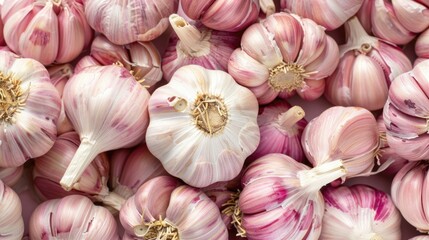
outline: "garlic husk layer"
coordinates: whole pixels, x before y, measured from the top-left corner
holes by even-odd
[[[260,134],[257,123],[258,105],[256,98],[248,89],[238,85],[230,75],[220,70],[209,70],[197,65],[188,65],[177,70],[168,84],[160,87],[152,94],[149,104],[150,122],[146,136],[146,143],[151,153],[161,161],[165,169],[172,175],[182,179],[189,185],[197,187],[205,187],[215,182],[230,180],[239,174],[245,160],[256,148],[259,143]]]
[[[23,236],[24,232],[24,221],[22,217],[22,208],[21,201],[17,194],[11,188],[6,185],[0,179],[0,238],[3,240],[21,240]]]

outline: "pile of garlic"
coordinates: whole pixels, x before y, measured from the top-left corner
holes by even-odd
[[[429,0],[180,0],[0,0],[0,239],[59,239],[224,240],[231,239],[272,240],[329,239],[372,240],[426,239],[429,232],[427,189],[429,149]]]

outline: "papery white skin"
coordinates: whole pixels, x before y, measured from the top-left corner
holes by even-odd
[[[0,168],[0,180],[4,182],[3,183],[11,187],[17,183],[23,174],[24,166],[22,165],[18,167],[4,168]]]
[[[198,27],[191,25],[183,18],[176,14],[172,14],[169,19],[171,25],[176,34],[171,39],[162,59],[162,69],[164,74],[164,78],[169,81],[176,70],[183,66],[191,64],[199,65],[208,69],[227,71],[228,60],[234,49],[239,46],[240,36],[236,34],[212,30],[202,26]]]
[[[146,239],[136,235],[135,229],[142,225],[162,218],[167,223],[177,228],[178,235],[178,239],[185,240],[204,240],[208,239],[219,240],[224,240],[228,239],[227,229],[222,221],[218,208],[204,193],[197,189],[185,185],[179,186],[179,182],[175,178],[168,176],[162,176],[149,180],[138,189],[135,195],[128,199],[120,212],[120,221],[127,235],[134,236],[134,239]]]
[[[325,164],[312,169],[305,165],[285,155],[276,153],[264,156],[251,163],[246,170],[242,179],[243,189],[239,198],[239,208],[243,212],[242,221],[242,226],[246,232],[246,237],[251,240],[268,239],[276,240],[279,239],[318,239],[320,234],[324,207],[323,197],[319,190],[325,185],[334,180],[345,175],[345,170],[339,161]]]
[[[18,240],[22,239],[24,232],[24,222],[22,216],[22,210],[21,201],[17,194],[13,190],[3,183],[0,178],[0,238],[3,240]]]
[[[169,15],[176,12],[178,7],[178,0],[159,0],[155,1],[151,0],[115,0],[111,1],[107,0],[85,0],[85,12],[89,25],[95,30],[103,34],[114,44],[123,45],[138,41],[150,41],[160,36],[167,28],[169,24],[167,19]]]
[[[335,69],[338,63],[339,56],[338,47],[334,40],[325,34],[324,29],[311,20],[302,18],[296,15],[285,13],[276,13],[257,23],[256,23],[247,28],[242,37],[241,44],[241,49],[237,49],[232,53],[228,65],[228,71],[238,83],[249,88],[255,94],[258,99],[259,104],[266,104],[272,101],[278,96],[285,99],[291,97],[295,92],[302,98],[306,100],[313,100],[321,96],[324,90],[324,78],[330,75]],[[275,68],[285,64],[296,65],[302,68],[304,72],[299,74],[292,71],[276,71]],[[272,78],[279,84],[292,85],[292,78],[302,78],[297,86],[276,89],[270,85]]]
[[[320,238],[328,240],[357,240],[378,239],[401,240],[401,216],[399,212],[388,194],[365,185],[354,185],[350,187],[344,186],[336,188],[328,188],[322,191],[325,202],[325,210],[323,218],[322,232]]]
[[[428,212],[428,202],[427,198],[428,194],[428,184],[429,178],[428,174],[429,164],[425,161],[419,161],[417,162],[410,162],[398,172],[393,180],[391,187],[391,191],[392,199],[406,221],[415,227],[419,231],[423,233],[429,233]]]
[[[259,0],[238,0],[234,1],[222,0],[202,0],[198,1],[188,0],[181,0],[181,6],[185,14],[192,19],[201,21],[206,26],[212,29],[221,31],[236,32],[243,30],[251,24],[257,21],[260,9]]]
[[[37,207],[32,214],[30,219],[29,230],[30,239],[96,239],[119,240],[116,223],[114,218],[110,212],[104,207],[96,206],[86,197],[77,195],[72,195],[59,199],[49,200],[44,202]]]
[[[358,19],[354,17],[345,24],[347,40],[346,44],[340,46],[340,62],[336,70],[326,80],[325,97],[332,103],[336,105],[365,107],[369,110],[377,110],[382,108],[386,101],[390,84],[396,76],[413,68],[408,57],[396,46],[390,43],[368,35],[362,27]]]
[[[35,60],[27,58],[19,58],[10,52],[0,51],[0,72],[5,76],[11,75],[13,79],[22,81],[20,85],[21,89],[24,93],[28,91],[24,106],[17,112],[14,113],[11,120],[14,123],[10,123],[0,120],[0,167],[15,167],[21,165],[31,158],[39,157],[47,152],[53,146],[57,133],[56,125],[60,111],[60,98],[57,91],[50,81],[48,72],[44,66]]]
[[[92,32],[84,16],[83,9],[83,4],[76,1],[65,0],[59,1],[40,1],[19,0],[15,1],[6,1],[2,9],[1,13],[4,24],[4,34],[5,40],[9,47],[15,52],[25,57],[33,58],[39,61],[44,65],[48,65],[54,62],[61,63],[69,62],[76,58],[88,44],[92,36]]]
[[[372,113],[363,108],[357,107],[343,107],[335,106],[323,111],[320,115],[309,122],[302,135],[302,145],[305,154],[310,163],[314,166],[319,166],[332,161],[340,160],[346,170],[347,174],[342,180],[364,174],[369,174],[375,165],[374,160],[380,145],[380,140],[376,120]]]
[[[364,0],[314,0],[310,1],[306,0],[281,0],[280,3],[282,11],[289,11],[298,15],[302,17],[309,18],[313,20],[318,24],[324,26],[328,30],[332,30],[336,29],[342,25],[350,18],[356,14],[360,8]]]
[[[150,122],[146,136],[146,143],[151,153],[161,161],[165,169],[172,175],[180,178],[190,185],[197,187],[204,187],[216,182],[230,180],[239,174],[245,160],[256,148],[259,142],[260,135],[257,123],[258,104],[256,98],[248,89],[238,85],[230,75],[220,70],[208,70],[198,65],[188,65],[177,70],[169,83],[156,89],[152,95],[149,104]],[[208,94],[212,96],[219,96],[223,102],[227,112],[227,120],[223,129],[211,135],[197,126],[196,121],[191,114],[197,99],[201,94]],[[185,103],[182,111],[176,110],[169,100],[173,101],[181,98]]]
[[[80,137],[81,144],[66,172],[61,180],[61,185],[66,189],[70,189],[79,178],[86,167],[97,154],[103,152],[120,148],[133,146],[141,142],[144,137],[146,127],[149,120],[147,109],[149,94],[145,88],[141,86],[125,68],[112,65],[99,67],[98,66],[88,67],[73,76],[66,85],[63,96],[65,111],[74,128]]]

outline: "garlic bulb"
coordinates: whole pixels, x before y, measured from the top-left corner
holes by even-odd
[[[388,194],[368,186],[364,185],[354,185],[350,187],[343,186],[336,188],[328,188],[322,191],[325,202],[325,212],[323,218],[321,239],[330,240],[357,240],[378,239],[401,240],[401,216]]]
[[[10,52],[0,51],[0,167],[16,167],[21,165],[31,158],[39,157],[47,152],[53,145],[57,134],[56,125],[60,110],[60,98],[57,91],[50,81],[48,72],[45,67],[35,60],[27,58],[19,58]]]
[[[401,45],[409,43],[418,33],[423,31],[429,27],[429,17],[428,13],[429,2],[422,0],[394,0],[390,1],[382,0],[364,0],[362,7],[357,15],[361,21],[365,22],[364,26],[367,32],[372,32],[376,36],[393,43]]]
[[[387,131],[386,133],[388,145],[394,149],[398,155],[408,160],[413,161],[427,159],[429,156],[429,147],[427,143],[428,136],[428,119],[429,105],[428,90],[425,86],[429,85],[429,77],[427,70],[429,67],[429,60],[425,60],[414,67],[412,71],[407,72],[400,75],[393,81],[389,90],[389,98],[383,110],[384,119]]]
[[[281,0],[280,4],[283,11],[289,11],[303,17],[312,19],[318,24],[324,27],[328,30],[333,30],[338,28],[346,22],[350,18],[356,14],[359,10],[364,0]]]
[[[393,201],[407,222],[414,226],[419,231],[426,234],[429,232],[428,210],[429,208],[427,198],[428,194],[427,183],[429,179],[428,176],[429,165],[427,161],[419,161],[417,162],[410,162],[398,172],[393,180],[391,188],[391,193]]]
[[[72,195],[59,199],[55,199],[46,201],[41,204],[35,209],[30,218],[29,231],[30,239],[92,239],[119,240],[116,223],[114,218],[110,212],[104,207],[96,206],[86,197],[77,195]]]
[[[125,230],[126,234],[134,236],[134,239],[153,239],[208,240],[227,240],[228,236],[226,228],[221,218],[217,207],[204,193],[197,189],[185,185],[179,186],[179,182],[174,178],[167,176],[161,176],[150,180],[141,186],[138,190],[135,195],[128,199],[120,212],[120,221]]]
[[[150,153],[145,144],[143,144],[138,146],[130,152],[125,155],[123,149],[113,152],[110,163],[111,163],[111,181],[112,191],[127,199],[135,193],[139,187],[147,181],[158,176],[168,175],[161,163],[161,162]]]
[[[151,153],[160,160],[166,170],[172,175],[181,179],[191,186],[204,187],[216,182],[230,180],[239,174],[245,160],[256,148],[260,139],[259,129],[257,123],[258,104],[256,98],[248,89],[238,85],[230,75],[220,70],[209,70],[197,65],[188,65],[177,70],[168,84],[157,88],[150,98],[149,105],[150,122],[146,136],[146,143]]]
[[[278,100],[267,105],[260,107],[258,118],[258,123],[260,131],[261,137],[260,143],[254,153],[248,158],[249,160],[256,159],[270,153],[281,153],[287,155],[300,162],[303,162],[305,158],[301,144],[301,136],[304,129],[308,122],[304,118],[305,114],[304,110],[298,106],[290,106],[286,101]]]
[[[138,41],[150,41],[161,35],[168,28],[168,16],[177,11],[178,5],[178,0],[111,0],[107,1],[93,0],[85,0],[85,12],[88,22],[92,28],[106,36],[108,40],[115,44],[122,45]]]
[[[198,28],[190,24],[183,18],[176,14],[172,14],[169,18],[170,23],[176,35],[170,38],[170,42],[164,54],[162,64],[162,69],[164,74],[164,78],[169,81],[176,70],[183,66],[191,64],[199,65],[208,69],[227,71],[228,60],[235,48],[239,46],[240,36],[236,34],[212,30],[204,27]]]
[[[197,1],[193,0],[181,0],[181,6],[185,14],[192,19],[202,21],[200,22],[209,28],[221,31],[236,32],[240,31],[257,21],[260,9],[259,4],[259,0],[237,0],[233,1],[223,0],[201,0]]]
[[[411,70],[412,66],[410,61],[406,55],[396,46],[390,43],[368,35],[362,27],[358,19],[354,17],[345,24],[347,35],[347,44],[340,46],[340,62],[334,73],[326,79],[325,97],[335,105],[364,107],[369,110],[377,110],[383,108],[386,101],[390,84],[396,76],[404,72]]]
[[[22,164],[21,166],[17,167],[5,168],[0,168],[0,180],[4,182],[3,183],[9,186],[13,186],[14,184],[18,182],[21,177],[23,173],[24,168]]]
[[[76,58],[89,43],[92,38],[92,31],[86,20],[84,13],[83,5],[77,1],[67,0],[58,1],[50,0],[46,1],[28,0],[17,0],[13,1],[5,1],[1,10],[1,16],[4,23],[4,37],[7,44],[13,51],[25,57],[32,58],[39,61],[44,65],[48,65],[54,62],[61,63],[66,63],[71,61]]]
[[[259,23],[255,23],[246,29],[241,40],[241,49],[237,49],[232,53],[228,65],[228,71],[238,83],[249,88],[257,96],[259,104],[266,104],[272,101],[278,96],[282,98],[288,98],[297,92],[299,96],[306,100],[313,100],[321,96],[324,90],[324,79],[334,71],[338,62],[338,46],[332,38],[326,35],[323,28],[309,19],[301,18],[296,15],[285,13],[275,13]]]
[[[111,65],[109,66],[98,66],[88,67],[73,76],[68,82],[64,90],[63,96],[65,111],[74,128],[80,137],[81,143],[78,149],[60,182],[65,189],[70,190],[74,184],[80,177],[85,169],[99,153],[120,148],[133,146],[141,142],[145,134],[145,130],[149,120],[147,109],[149,94],[145,88],[138,84],[128,70],[119,66]]]
[[[310,121],[304,131],[302,137],[302,147],[307,158],[314,167],[318,166],[322,166],[326,163],[340,161],[342,167],[346,168],[346,175],[342,178],[343,182],[347,178],[349,178],[370,173],[375,165],[374,158],[379,151],[380,140],[376,120],[372,113],[363,108],[355,107],[337,107],[328,108],[317,117]]]
[[[289,239],[318,239],[320,234],[324,207],[323,197],[319,190],[325,185],[347,173],[339,160],[327,163],[311,169],[307,166],[285,155],[276,153],[264,156],[251,163],[245,172],[242,179],[243,189],[238,198],[234,200],[239,204],[231,204],[231,213],[234,220],[234,226],[238,229],[238,234],[252,240],[259,240],[268,239],[272,240]]]
[[[0,238],[3,240],[21,240],[24,232],[24,222],[22,216],[22,210],[21,201],[18,196],[13,190],[3,183],[0,178]]]

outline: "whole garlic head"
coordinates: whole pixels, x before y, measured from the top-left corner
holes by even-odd
[[[257,123],[258,105],[256,98],[248,89],[238,85],[230,75],[220,70],[208,70],[198,65],[188,65],[177,70],[168,84],[158,88],[152,95],[149,101],[149,107],[150,121],[146,136],[147,145],[151,153],[161,161],[165,169],[172,175],[180,178],[190,185],[197,187],[205,187],[215,182],[230,180],[239,174],[245,160],[256,148],[259,143],[260,135]]]

